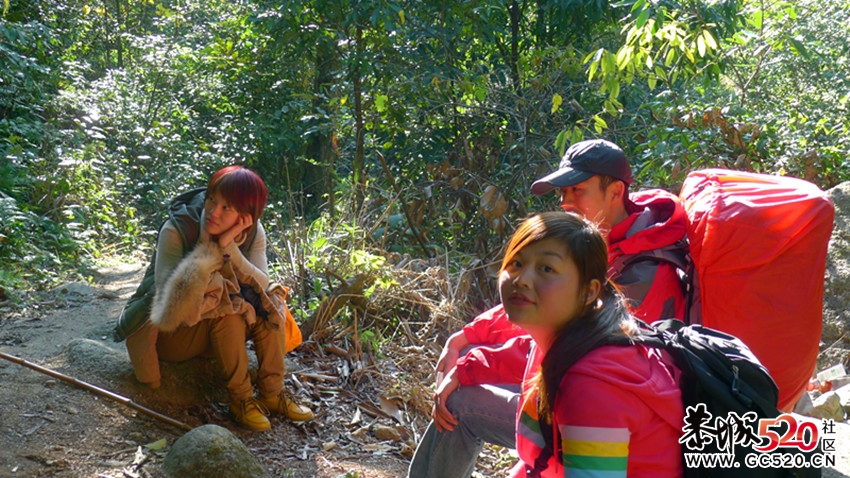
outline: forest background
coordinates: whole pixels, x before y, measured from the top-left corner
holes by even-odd
[[[451,303],[445,313],[462,322],[496,301],[493,269],[516,221],[530,212],[557,208],[557,199],[530,195],[530,182],[552,170],[569,143],[600,136],[622,145],[634,167],[637,187],[662,187],[676,193],[689,170],[717,167],[802,177],[826,189],[849,179],[850,0],[721,0],[717,1],[491,0],[448,1],[326,0],[3,0],[0,21],[0,302],[22,308],[60,281],[89,277],[93,266],[108,258],[148,259],[169,198],[191,186],[202,186],[215,169],[238,162],[259,171],[271,189],[266,216],[274,278],[292,287],[292,306],[309,333],[323,323],[358,324],[342,335],[377,348],[398,334],[447,333],[432,327],[434,308],[422,307],[424,301]],[[442,283],[437,294],[418,294],[407,275],[414,263],[418,274]],[[322,312],[327,297],[347,297]]]

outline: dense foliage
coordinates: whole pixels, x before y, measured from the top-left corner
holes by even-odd
[[[619,143],[630,153],[641,184],[676,188],[690,169],[717,166],[804,177],[826,188],[850,178],[848,132],[850,1],[670,0],[626,0],[615,4],[602,0],[473,0],[468,2],[359,0],[181,0],[32,0],[4,2],[0,32],[0,285],[8,293],[45,285],[72,266],[104,255],[125,254],[148,247],[163,218],[162,206],[177,190],[202,183],[214,169],[235,162],[255,168],[268,182],[273,197],[267,215],[280,273],[299,278],[305,304],[331,285],[325,271],[343,276],[380,270],[385,256],[441,257],[451,268],[474,270],[483,278],[515,220],[530,211],[555,207],[553,199],[529,196],[529,183],[551,169],[569,142],[602,135]],[[390,287],[393,281],[378,273],[380,286]]]

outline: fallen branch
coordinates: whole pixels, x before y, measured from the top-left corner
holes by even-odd
[[[128,398],[77,379],[38,365],[15,356],[0,352],[0,358],[10,361],[77,386],[128,406],[142,413],[184,430],[189,431],[193,429],[191,426],[154,411],[136,403]]]
[[[340,379],[338,377],[334,376],[327,375],[315,373],[298,373],[301,377],[313,379],[319,381],[336,382]]]

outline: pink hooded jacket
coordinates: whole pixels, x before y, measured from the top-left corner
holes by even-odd
[[[681,448],[678,440],[682,432],[684,412],[679,388],[674,377],[678,372],[664,365],[657,351],[639,346],[603,346],[588,353],[566,372],[562,380],[553,408],[552,443],[558,443],[558,451],[550,459],[541,477],[560,477],[679,477],[683,474]],[[525,477],[525,465],[534,465],[544,443],[537,417],[537,391],[534,381],[543,354],[534,345],[526,372],[517,420],[517,450],[521,461],[512,469],[511,477]]]

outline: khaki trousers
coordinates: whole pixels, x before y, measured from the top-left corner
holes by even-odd
[[[240,401],[253,397],[253,389],[248,372],[249,359],[247,354],[246,339],[253,339],[259,365],[258,372],[257,385],[260,396],[276,396],[282,391],[284,371],[283,347],[284,333],[282,329],[276,329],[263,320],[258,320],[250,327],[240,315],[229,315],[216,319],[206,319],[192,327],[182,327],[171,333],[159,332],[156,344],[157,352],[161,360],[178,362],[187,360],[211,351],[222,366],[227,389],[232,401]]]

